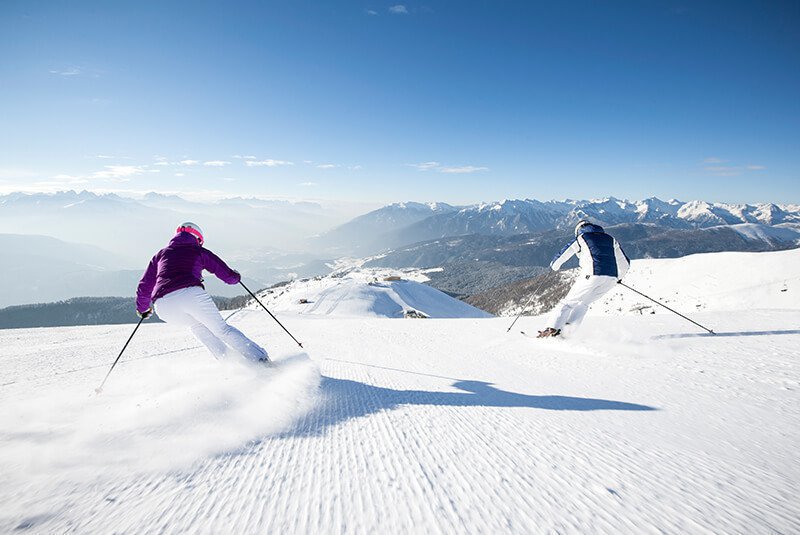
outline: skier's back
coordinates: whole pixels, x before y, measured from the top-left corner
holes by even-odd
[[[575,283],[567,295],[556,307],[551,314],[549,327],[539,333],[539,337],[558,336],[567,325],[574,331],[582,321],[590,304],[608,292],[627,272],[630,262],[618,242],[600,226],[582,219],[575,228],[575,239],[564,247],[551,263],[551,268],[556,271],[575,254],[579,258],[580,272]]]
[[[145,319],[153,313],[153,305],[159,318],[168,323],[181,324],[190,327],[194,335],[218,358],[225,357],[229,347],[249,359],[259,361],[269,361],[266,351],[239,331],[225,322],[203,285],[202,271],[206,269],[227,284],[238,284],[242,277],[214,253],[203,247],[203,233],[194,223],[183,223],[168,244],[153,257],[138,286],[137,293],[137,313]]]

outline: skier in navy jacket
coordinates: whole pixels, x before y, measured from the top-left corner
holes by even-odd
[[[572,332],[579,326],[588,310],[590,304],[603,296],[625,275],[630,265],[630,261],[616,240],[605,232],[601,226],[582,220],[575,227],[575,239],[566,246],[553,260],[549,266],[556,271],[575,254],[579,258],[580,272],[575,283],[563,300],[551,311],[550,326],[539,333],[538,338],[558,336],[567,325]]]

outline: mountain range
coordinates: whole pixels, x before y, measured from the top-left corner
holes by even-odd
[[[511,200],[457,207],[439,203],[395,203],[369,213],[335,229],[322,236],[322,244],[328,239],[343,251],[365,255],[380,253],[402,246],[434,239],[475,234],[497,236],[509,236],[553,230],[570,229],[581,219],[588,219],[604,226],[632,223],[646,223],[673,229],[688,229],[740,224],[757,224],[771,226],[800,227],[800,205],[714,203],[703,201],[684,202],[676,200],[663,201],[655,197],[635,202],[611,198],[596,200],[539,201],[531,199]]]
[[[35,234],[49,236],[65,241],[87,243],[128,258],[130,267],[138,268],[142,261],[166,244],[178,224],[188,220],[198,223],[205,232],[207,245],[218,253],[243,257],[254,250],[268,247],[285,251],[302,252],[304,240],[327,229],[343,220],[341,216],[317,203],[238,198],[231,198],[210,202],[195,202],[173,195],[150,193],[136,198],[88,192],[65,191],[51,194],[36,194],[14,193],[0,196],[0,234]]]
[[[206,244],[242,273],[251,287],[261,288],[280,281],[331,273],[336,259],[346,256],[362,258],[366,267],[442,267],[431,276],[431,285],[457,296],[472,295],[544,272],[553,254],[570,238],[575,221],[587,218],[608,228],[622,241],[632,258],[675,257],[693,253],[719,251],[762,251],[797,247],[800,237],[800,206],[789,204],[732,204],[650,198],[638,202],[617,199],[545,201],[526,199],[458,206],[442,203],[407,202],[390,204],[334,227],[338,216],[318,203],[238,198],[207,202],[190,201],[179,196],[150,193],[135,199],[113,194],[68,191],[52,194],[11,194],[0,196],[0,246],[9,259],[0,272],[0,306],[51,301],[83,296],[130,295],[148,259],[168,241],[177,222],[188,220],[199,222],[206,232]],[[229,297],[234,289],[215,284],[211,277],[209,290]]]
[[[572,229],[563,228],[534,233],[519,234],[510,236],[475,234],[437,239],[409,245],[374,257],[365,262],[364,267],[409,268],[429,268],[442,267],[442,271],[430,273],[431,284],[441,290],[460,295],[471,295],[539,274],[546,270],[554,255],[573,238]],[[800,243],[800,228],[778,227],[749,223],[701,228],[669,228],[650,223],[625,223],[606,227],[607,232],[619,240],[630,258],[674,258],[699,253],[728,251],[757,252],[796,248]],[[577,266],[574,257],[565,267]]]

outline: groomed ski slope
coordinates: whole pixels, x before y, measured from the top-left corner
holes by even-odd
[[[506,331],[510,319],[417,319],[343,318],[280,314],[289,329],[305,343],[304,356],[261,310],[236,313],[231,322],[267,346],[281,364],[277,372],[213,360],[187,333],[164,324],[145,324],[99,398],[92,394],[132,326],[89,327],[0,331],[0,532],[61,533],[530,533],[550,532],[791,533],[800,531],[800,467],[797,450],[800,437],[800,310],[759,308],[741,305],[726,311],[700,311],[691,316],[720,333],[708,336],[673,315],[588,316],[579,339],[536,341]],[[531,332],[544,320],[524,317],[516,326]]]

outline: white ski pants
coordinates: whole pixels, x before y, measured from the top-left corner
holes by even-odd
[[[567,294],[551,313],[550,326],[556,329],[562,329],[568,324],[572,330],[577,328],[583,320],[591,303],[599,299],[615,286],[618,278],[608,276],[580,275],[575,283]]]
[[[208,293],[202,287],[196,286],[174,291],[158,299],[154,305],[155,310],[159,318],[168,323],[188,326],[199,341],[203,343],[216,358],[220,359],[225,357],[228,346],[249,359],[256,361],[268,358],[265,350],[238,330],[225,322]]]

